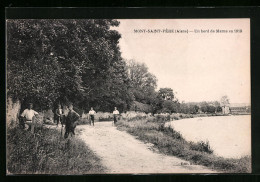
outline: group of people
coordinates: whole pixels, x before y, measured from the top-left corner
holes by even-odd
[[[93,109],[93,108],[92,106],[90,112],[89,110],[89,114],[90,126],[92,123],[94,127],[94,122],[96,113]],[[112,125],[114,125],[117,121],[118,116],[119,114],[119,110],[118,112],[117,107],[115,107],[113,112],[113,116],[114,122],[113,120]]]
[[[54,120],[56,120],[58,126],[60,122],[62,126],[65,125],[65,131],[64,138],[68,138],[68,137],[70,133],[74,135],[75,135],[75,129],[80,116],[77,112],[73,110],[73,105],[69,103],[68,112],[66,112],[62,109],[60,104],[59,104],[57,109],[56,109],[54,114],[55,114]],[[25,125],[28,125],[28,130],[31,130],[32,133],[34,133],[35,121],[35,116],[36,118],[38,114],[39,113],[33,110],[33,105],[31,102],[26,109],[22,112],[21,117],[20,123],[23,128],[25,128]],[[93,108],[92,106],[89,112],[89,114],[90,126],[91,124],[94,126],[95,117],[96,113]],[[117,122],[117,118],[119,114],[119,112],[115,106],[113,113],[114,120],[111,125],[113,125]]]

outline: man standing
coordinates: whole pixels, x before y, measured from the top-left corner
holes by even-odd
[[[89,112],[90,122],[90,126],[92,121],[93,125],[94,127],[94,117],[96,113],[93,109],[93,107],[91,107],[91,110]]]
[[[63,119],[62,121],[63,117],[62,119],[63,113],[60,103],[58,106],[58,107],[55,112],[55,118],[57,121],[57,125],[58,127],[59,121],[62,125],[63,128]]]
[[[38,116],[38,112],[35,111],[31,108],[33,108],[33,104],[31,103],[29,103],[29,105],[28,109],[25,109],[21,115],[21,117],[23,117],[25,121],[25,124],[29,125],[28,126],[28,130],[32,129],[31,130],[31,132],[34,133],[35,117],[37,114]]]
[[[119,112],[115,106],[113,113],[114,121],[114,125],[117,121],[117,118],[119,114]]]
[[[64,138],[68,138],[69,134],[70,133],[74,135],[75,135],[75,132],[74,131],[76,127],[77,121],[80,117],[80,115],[73,110],[73,106],[71,103],[69,106],[69,110],[68,114],[66,118],[65,129],[66,130],[65,133]]]

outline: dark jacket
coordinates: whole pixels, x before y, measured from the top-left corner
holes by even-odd
[[[75,128],[76,126],[76,122],[80,117],[80,115],[73,110],[69,111],[69,112],[66,118],[66,127],[71,128]]]

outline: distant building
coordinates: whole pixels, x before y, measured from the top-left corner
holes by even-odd
[[[230,107],[228,106],[222,106],[222,114],[229,114],[230,112]]]
[[[251,106],[248,105],[250,104],[238,103],[231,103],[233,104],[229,104],[228,106],[222,106],[222,114],[246,114],[251,112]]]
[[[250,104],[241,104],[233,103],[235,104],[230,104],[230,110],[232,114],[237,114],[250,113],[251,111],[251,106],[248,105]]]

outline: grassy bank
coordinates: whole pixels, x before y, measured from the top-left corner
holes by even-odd
[[[104,167],[100,164],[100,160],[84,143],[84,142],[74,137],[68,139],[64,139],[57,130],[53,129],[41,128],[36,129],[36,134],[31,134],[30,132],[17,128],[8,129],[7,136],[7,169],[9,174],[56,174],[69,175],[78,174],[99,173],[104,171]]]
[[[244,157],[240,159],[228,159],[214,155],[214,151],[210,147],[209,143],[205,142],[194,143],[186,141],[179,132],[176,131],[169,127],[164,127],[164,122],[147,122],[146,120],[132,121],[131,122],[122,120],[117,123],[117,129],[126,131],[131,134],[138,137],[142,141],[151,143],[162,153],[168,155],[172,155],[183,159],[188,161],[192,164],[196,164],[205,166],[210,168],[214,170],[231,173],[246,173],[251,172],[251,157]]]

